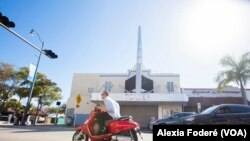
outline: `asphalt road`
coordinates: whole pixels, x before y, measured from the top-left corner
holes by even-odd
[[[70,141],[72,140],[72,136],[74,132],[74,128],[72,128],[61,126],[49,126],[45,125],[31,126],[20,126],[4,125],[0,125],[0,141]],[[152,141],[152,133],[147,131],[142,131],[142,134],[143,140],[139,137],[139,141],[148,141]]]

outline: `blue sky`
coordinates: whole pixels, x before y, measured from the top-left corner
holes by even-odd
[[[219,65],[219,59],[228,54],[237,57],[250,49],[250,3],[245,0],[174,0],[125,0],[121,1],[111,0],[73,0],[42,0],[38,1],[26,0],[18,1],[0,0],[0,11],[10,19],[15,22],[16,26],[13,30],[40,48],[42,46],[37,37],[29,35],[29,31],[34,28],[38,32],[45,44],[45,49],[51,49],[58,55],[58,59],[52,60],[44,56],[42,57],[38,71],[45,74],[62,88],[63,100],[65,103],[70,94],[73,73],[125,73],[135,65],[136,58],[137,36],[138,25],[141,25],[142,33],[143,64],[153,72],[172,73],[180,74],[180,79],[181,87],[187,88],[213,88],[217,86],[214,80],[216,74],[222,69]],[[0,26],[0,61],[6,62],[12,64],[17,68],[27,66],[31,63],[36,64],[38,52],[34,49],[11,34]]]

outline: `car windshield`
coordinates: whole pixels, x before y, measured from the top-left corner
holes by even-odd
[[[206,109],[199,114],[211,114],[214,110],[218,108],[218,104],[217,106],[213,106],[209,108]]]

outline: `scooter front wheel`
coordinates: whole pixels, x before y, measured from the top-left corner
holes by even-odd
[[[88,141],[89,140],[88,136],[84,135],[81,130],[77,131],[76,131],[73,136],[72,139],[72,141]]]

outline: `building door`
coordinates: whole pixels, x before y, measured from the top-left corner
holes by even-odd
[[[162,118],[163,118],[167,117],[171,115],[171,110],[166,108],[162,108]]]
[[[147,127],[149,122],[150,122],[150,117],[155,116],[157,119],[158,111],[158,106],[156,105],[121,105],[121,115],[123,116],[127,115],[131,115],[135,121],[139,123],[141,127]]]

